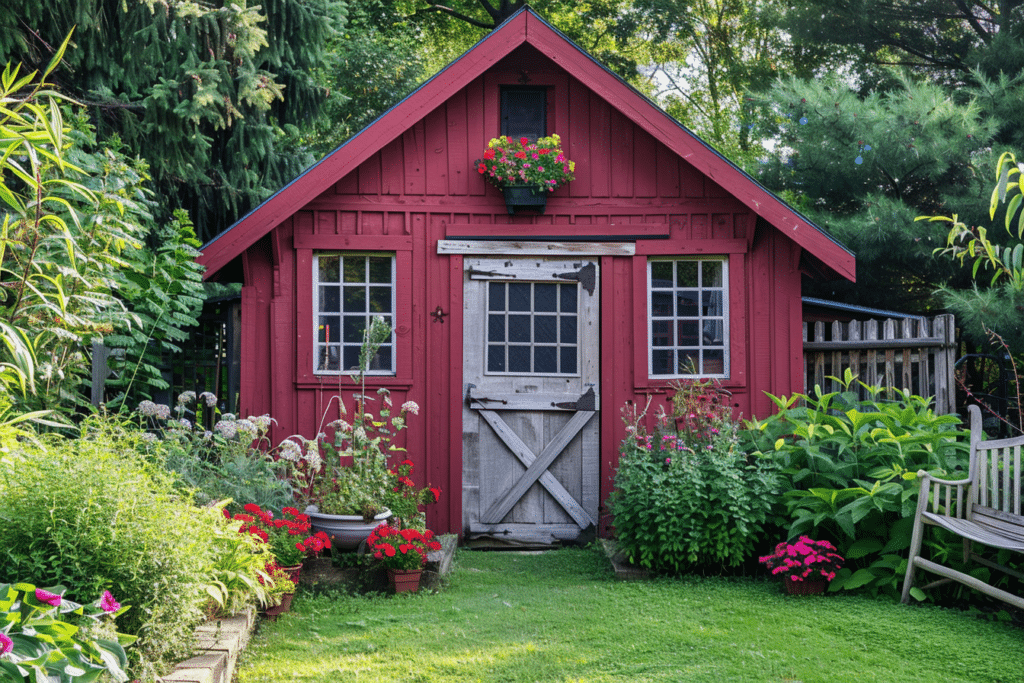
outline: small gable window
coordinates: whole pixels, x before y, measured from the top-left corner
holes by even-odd
[[[504,86],[501,90],[501,134],[514,139],[525,137],[533,141],[546,136],[546,106],[547,92],[545,88],[510,86]]]
[[[395,258],[393,254],[325,254],[316,255],[313,265],[314,305],[316,336],[314,371],[319,374],[341,374],[351,372],[359,366],[359,355],[365,331],[372,317],[381,316],[388,325],[394,328],[395,296]],[[381,346],[377,354],[370,362],[367,374],[378,375],[395,375],[394,333],[391,338]]]
[[[729,372],[728,260],[721,258],[679,258],[675,259],[653,259],[648,262],[649,328],[649,371],[651,377],[695,377],[728,378]]]

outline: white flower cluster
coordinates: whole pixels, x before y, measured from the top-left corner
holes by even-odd
[[[185,391],[180,394],[177,398],[177,403],[182,406],[192,404],[196,399],[196,393],[193,391]]]
[[[235,421],[222,419],[223,420],[217,422],[214,426],[214,430],[226,439],[233,439],[237,435],[238,431]]]
[[[204,392],[199,395],[199,399],[203,401],[207,407],[215,407],[217,402],[217,396],[211,392]]]
[[[322,459],[320,455],[320,445],[318,439],[306,440],[304,458],[314,472],[322,466]]]
[[[403,403],[400,409],[404,412],[412,413],[414,415],[418,415],[419,411],[419,407],[417,403],[411,400]]]
[[[258,434],[258,428],[253,422],[247,419],[236,420],[235,424],[238,432],[244,435],[247,439],[252,440],[257,438]]]
[[[249,416],[248,420],[256,426],[260,436],[264,435],[269,431],[271,424],[276,422],[268,413],[260,416]]]
[[[283,460],[290,462],[298,462],[302,459],[303,453],[299,444],[289,438],[282,442],[279,446],[279,457]]]
[[[140,414],[147,417],[153,417],[159,419],[169,419],[171,414],[169,406],[162,404],[157,404],[149,400],[145,400],[139,403],[137,410]]]

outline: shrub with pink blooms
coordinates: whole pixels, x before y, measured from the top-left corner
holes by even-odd
[[[844,558],[838,555],[836,547],[826,540],[814,540],[807,536],[800,536],[795,543],[783,542],[779,543],[772,554],[758,558],[759,562],[767,566],[773,576],[779,576],[788,581],[798,582],[807,581],[832,581],[843,565]]]
[[[779,468],[770,458],[746,455],[738,446],[737,426],[732,417],[727,394],[709,381],[683,380],[670,385],[675,392],[672,414],[660,409],[653,415],[630,404],[623,411],[627,434],[620,447],[620,458],[609,505],[613,514],[615,534],[619,549],[630,562],[659,573],[676,574],[688,571],[720,572],[726,567],[736,567],[755,555],[755,546],[766,527],[780,488]]]

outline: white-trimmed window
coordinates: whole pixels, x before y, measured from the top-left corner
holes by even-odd
[[[724,258],[678,258],[652,259],[648,262],[649,372],[651,377],[729,377],[728,261]]]
[[[392,253],[317,253],[313,261],[314,321],[317,329],[314,358],[314,372],[320,374],[338,374],[351,372],[358,367],[358,360],[365,330],[371,318],[380,315],[393,329],[395,306],[395,257]],[[394,334],[381,348],[372,360],[367,374],[382,375],[395,375],[395,370]]]

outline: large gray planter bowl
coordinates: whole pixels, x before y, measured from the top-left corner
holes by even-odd
[[[391,510],[385,510],[374,517],[372,521],[367,521],[360,515],[335,515],[320,513],[315,505],[311,505],[306,508],[305,513],[309,518],[314,532],[322,531],[331,537],[332,547],[341,550],[356,550],[362,542],[366,540],[373,530],[392,515]]]

